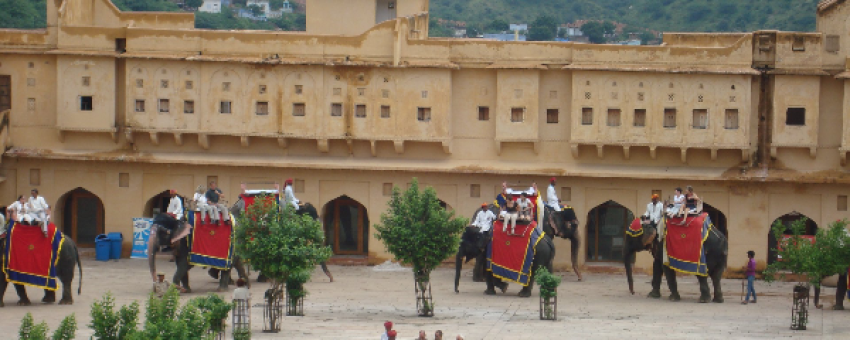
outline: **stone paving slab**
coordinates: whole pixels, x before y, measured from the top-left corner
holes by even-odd
[[[354,267],[330,266],[336,281],[331,284],[319,269],[307,285],[309,295],[305,300],[305,317],[286,317],[279,334],[262,334],[262,294],[267,286],[256,282],[251,290],[255,297],[252,310],[254,339],[379,339],[384,321],[393,320],[400,339],[414,339],[421,328],[432,338],[435,330],[442,329],[448,340],[461,333],[468,339],[612,339],[635,338],[658,339],[764,339],[772,338],[827,339],[850,339],[850,311],[810,310],[809,330],[790,331],[791,293],[792,284],[757,282],[756,290],[760,295],[757,305],[740,305],[741,280],[731,279],[723,281],[726,303],[697,304],[698,285],[694,277],[679,277],[681,302],[644,298],[650,289],[648,276],[636,275],[636,295],[629,295],[625,276],[621,274],[585,274],[584,282],[577,282],[573,273],[561,273],[563,281],[559,291],[558,321],[539,321],[537,289],[531,298],[518,298],[519,285],[511,285],[507,294],[483,296],[484,284],[471,282],[471,266],[463,272],[459,295],[453,292],[453,270],[446,268],[437,269],[432,276],[432,288],[436,311],[433,318],[416,317],[413,278],[409,271],[379,272],[374,267],[358,266]],[[77,339],[88,339],[92,333],[88,327],[90,304],[108,290],[114,294],[117,306],[137,300],[143,305],[150,288],[146,261],[128,259],[117,262],[99,262],[84,258],[83,294],[75,297],[76,303],[72,306],[45,305],[37,303],[29,307],[16,306],[17,299],[11,286],[4,299],[7,306],[0,310],[0,334],[15,334],[25,313],[32,312],[36,320],[45,320],[52,329],[68,314],[75,313],[80,327]],[[197,268],[190,273],[194,293],[182,296],[183,300],[213,292],[218,284]],[[160,259],[157,266],[171,275],[174,264]],[[31,301],[39,301],[43,295],[38,289],[28,288]],[[826,289],[826,305],[831,306],[834,290]]]

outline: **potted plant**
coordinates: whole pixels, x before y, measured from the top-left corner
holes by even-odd
[[[433,187],[420,190],[417,178],[413,178],[410,188],[402,193],[398,187],[394,187],[387,211],[381,215],[381,223],[374,226],[377,231],[376,237],[383,242],[388,252],[403,264],[413,266],[415,292],[417,300],[417,310],[419,316],[429,317],[434,315],[434,306],[431,293],[430,274],[441,262],[456,252],[460,236],[468,221],[463,218],[455,218],[454,213],[441,207]]]
[[[286,285],[287,297],[286,316],[304,316],[303,305],[304,298],[307,294],[304,284],[309,280],[312,271],[300,271],[302,272],[293,273],[287,278]]]
[[[557,320],[557,289],[561,282],[561,277],[558,276],[551,273],[545,268],[541,268],[534,274],[536,283],[540,286],[540,320]]]
[[[226,320],[232,308],[232,304],[225,301],[218,295],[210,293],[209,295],[191,300],[194,305],[203,315],[210,327],[209,333],[213,334],[215,339],[223,339],[225,334]]]

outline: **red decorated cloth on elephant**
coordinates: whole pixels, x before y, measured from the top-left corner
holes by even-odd
[[[665,247],[667,252],[667,266],[677,271],[689,274],[707,276],[707,269],[703,245],[708,236],[711,222],[706,212],[696,216],[679,217],[666,219]]]
[[[250,208],[255,202],[258,197],[262,197],[260,195],[248,194],[243,194],[239,196],[243,200],[245,212],[247,212]],[[269,194],[265,197],[266,201],[266,205],[275,204],[279,205],[280,199],[279,194],[275,193],[274,195]]]
[[[497,220],[492,228],[493,238],[487,252],[487,270],[491,271],[495,277],[527,286],[529,283],[536,244],[542,239],[543,235],[537,228],[537,222],[526,224],[517,224],[515,230],[517,235],[510,235],[503,231],[503,221]]]
[[[64,240],[62,233],[58,230],[54,224],[50,223],[47,229],[48,237],[46,237],[39,226],[32,226],[15,223],[10,227],[5,243],[5,250],[3,254],[3,263],[2,268],[6,278],[10,282],[51,290],[57,290],[56,271],[56,263],[58,259],[58,255]]]
[[[193,226],[192,235],[190,239],[190,249],[189,260],[190,264],[201,266],[208,266],[224,270],[229,270],[232,264],[233,244],[233,226],[229,224],[212,224],[208,218],[201,222],[199,212],[190,213],[190,222]]]
[[[627,229],[626,232],[629,236],[634,237],[640,236],[643,235],[644,231],[641,222],[640,218],[635,218],[632,222]]]

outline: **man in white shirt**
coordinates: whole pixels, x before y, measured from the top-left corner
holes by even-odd
[[[224,222],[229,222],[230,218],[229,210],[227,209],[226,205],[219,201],[225,197],[221,190],[217,188],[217,184],[214,180],[209,183],[209,189],[205,195],[207,199],[207,204],[210,205],[213,210],[213,212],[217,217],[220,213]],[[218,217],[215,218],[218,220]]]
[[[217,213],[217,209],[209,205],[207,199],[205,195],[205,188],[201,185],[197,187],[197,188],[193,198],[195,206],[195,211],[200,212],[201,221],[205,220],[205,215],[209,217],[212,223],[218,223],[219,216]]]
[[[653,194],[651,198],[651,202],[647,204],[647,210],[643,216],[647,218],[650,225],[658,230],[658,226],[661,220],[663,212],[663,204],[659,200],[659,195]]]
[[[14,202],[7,207],[7,212],[10,219],[16,222],[23,222],[26,216],[26,208],[25,206],[26,202],[24,196],[20,195],[17,201]]]
[[[41,225],[41,228],[46,237],[47,235],[47,228],[48,222],[50,215],[50,209],[48,205],[43,197],[38,195],[38,189],[31,189],[31,196],[27,203],[27,212],[33,220],[37,223]]]
[[[297,212],[300,207],[300,201],[294,196],[293,183],[293,179],[290,178],[285,181],[284,198],[284,204],[292,205]]]
[[[557,196],[555,187],[556,183],[556,178],[552,177],[550,180],[550,184],[547,190],[547,205],[556,211],[561,211],[560,199]]]
[[[524,221],[531,221],[531,218],[533,215],[532,209],[533,205],[526,192],[522,192],[520,197],[517,201],[519,208],[519,220]]]
[[[177,220],[182,220],[183,214],[183,206],[181,198],[176,194],[176,190],[170,190],[171,197],[166,213],[173,218]]]
[[[479,227],[479,233],[487,233],[491,229],[493,221],[497,218],[495,214],[489,209],[488,210],[488,206],[485,202],[481,207],[481,210],[476,214],[474,222],[472,224],[475,226]]]

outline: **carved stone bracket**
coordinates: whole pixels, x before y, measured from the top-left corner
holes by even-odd
[[[713,148],[709,151],[711,151],[711,159],[712,161],[716,161],[717,160],[718,150],[715,148]]]
[[[624,158],[627,160],[631,159],[630,158],[630,146],[626,145],[624,145],[623,148]]]
[[[159,136],[157,132],[153,131],[152,131],[150,132],[149,133],[151,142],[154,146],[158,146],[159,144]]]
[[[250,145],[250,136],[241,136],[240,138],[240,142],[242,147],[249,147]]]
[[[329,152],[329,140],[325,139],[318,139],[317,141],[318,149],[320,152],[325,153]]]
[[[393,140],[395,152],[398,154],[400,154],[404,153],[404,141],[402,140],[395,140],[394,142]]]
[[[443,149],[446,154],[452,154],[452,150],[453,144],[452,146],[452,141],[448,140],[443,140],[442,143]]]
[[[353,150],[354,140],[352,139],[346,139],[346,142],[348,149],[350,155],[353,155]]]
[[[571,152],[573,158],[578,158],[579,156],[579,145],[574,143],[573,142],[570,146]]]
[[[128,127],[125,131],[125,137],[128,142],[128,143],[133,144],[135,143],[134,137],[133,130],[129,128]]]
[[[686,148],[681,148],[681,159],[682,163],[687,163],[687,153],[688,149]]]
[[[201,147],[206,150],[209,150],[210,146],[209,135],[201,133],[202,134],[198,134],[198,142]]]
[[[182,147],[183,143],[182,133],[176,132],[172,135],[174,136],[175,144]]]
[[[604,145],[602,144],[598,144],[596,145],[597,151],[597,155],[600,159],[604,158]]]
[[[651,160],[652,159],[654,160],[657,159],[657,147],[655,146],[650,146],[649,148]]]
[[[810,147],[809,152],[810,150],[810,156],[812,159],[816,159],[817,155],[817,147]]]
[[[286,138],[281,137],[277,139],[279,147],[286,149],[288,146],[288,139]]]
[[[371,155],[374,157],[378,156],[377,155],[377,151],[376,147],[377,145],[377,141],[373,140],[370,140],[370,147]]]

